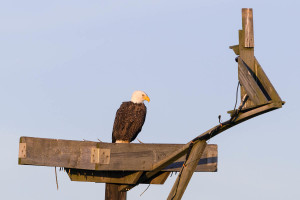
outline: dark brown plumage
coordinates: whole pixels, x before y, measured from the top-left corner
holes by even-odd
[[[112,142],[114,143],[118,140],[127,141],[128,143],[134,140],[140,132],[145,121],[147,110],[146,106],[142,103],[134,103],[130,101],[131,102],[123,102],[118,110],[117,110],[114,123],[112,134]]]

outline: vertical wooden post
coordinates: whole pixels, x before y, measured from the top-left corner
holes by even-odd
[[[105,200],[126,200],[127,198],[127,192],[125,191],[119,191],[119,185],[117,184],[112,184],[106,183],[105,186]]]
[[[255,68],[254,47],[254,41],[253,20],[253,12],[252,8],[243,8],[242,11],[242,30],[239,30],[239,54],[241,58],[249,67],[252,71],[258,71],[253,68]],[[244,107],[245,109],[250,107],[254,107],[256,104],[249,99],[246,103]],[[242,85],[241,88],[241,99],[243,98],[246,93]]]
[[[168,200],[180,200],[182,197],[193,174],[198,163],[202,155],[207,144],[206,141],[202,140],[203,141],[196,142],[192,148],[189,156],[186,162],[177,178],[167,199]]]
[[[117,184],[106,184],[105,189],[105,200],[126,200],[127,196],[127,192],[120,192],[119,189],[119,185]]]
[[[254,40],[253,23],[253,10],[250,8],[243,8],[242,11],[242,26],[244,33],[245,38],[244,43],[244,47],[249,48],[254,47]]]

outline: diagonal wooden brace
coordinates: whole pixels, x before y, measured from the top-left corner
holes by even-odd
[[[190,153],[180,173],[177,178],[167,199],[168,200],[180,200],[182,197],[193,174],[197,165],[197,164],[201,157],[207,144],[205,140],[201,140],[194,143]]]
[[[242,57],[238,57],[238,77],[241,85],[243,86],[251,101],[255,103],[255,105],[259,105],[269,103],[267,102],[271,100],[270,97],[266,91],[263,87],[258,78],[256,73],[252,71],[248,65],[240,58]]]

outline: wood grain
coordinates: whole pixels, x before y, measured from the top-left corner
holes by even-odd
[[[242,11],[242,23],[245,37],[244,42],[244,47],[248,48],[253,47],[254,47],[254,40],[253,23],[253,12],[252,8],[243,8]]]
[[[185,167],[182,168],[182,170],[178,176],[171,190],[167,199],[168,200],[180,200],[182,197],[193,174],[197,165],[198,160],[200,160],[200,158],[207,144],[206,141],[197,141],[193,146],[186,162],[185,163]]]
[[[239,76],[239,80],[241,84],[244,88],[249,97],[256,105],[265,104],[269,101],[268,100],[265,95],[262,91],[258,84],[259,79],[255,76],[257,79],[255,80],[252,74],[253,73],[241,58],[239,56],[238,60]]]
[[[261,83],[272,100],[274,102],[282,102],[282,101],[276,90],[268,78],[264,71],[259,63],[255,57],[255,68],[257,71],[257,75]]]
[[[20,137],[21,143],[26,143],[26,158],[19,158],[19,164],[24,165],[53,166],[68,168],[103,171],[149,171],[153,170],[154,163],[157,163],[184,146],[183,144],[137,144],[133,143],[127,144],[105,143],[86,141],[60,140],[54,139],[48,139],[28,137]],[[198,171],[212,172],[217,171],[217,145],[208,145],[208,146],[196,169]],[[169,164],[162,169],[164,171],[179,171],[185,158],[183,154],[175,159],[174,162]],[[93,153],[95,157],[93,158]]]

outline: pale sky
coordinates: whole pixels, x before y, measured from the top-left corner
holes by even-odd
[[[300,122],[299,112],[300,86],[299,82],[300,32],[300,4],[298,0],[275,1],[252,0],[254,1],[221,0],[213,1],[142,0],[102,1],[56,1],[11,1],[0,1],[0,128],[2,160],[0,169],[2,173],[0,185],[1,199],[16,199],[29,200],[36,199],[51,200],[104,199],[104,184],[71,182],[66,173],[58,172],[59,191],[56,190],[54,167],[24,166],[18,165],[18,144],[21,136],[76,140],[111,141],[111,134],[115,113],[122,101],[130,100],[131,93],[135,90],[144,90],[149,96],[152,102],[146,104],[148,112],[145,124],[138,138],[145,143],[186,143],[198,135],[218,124],[218,115],[221,114],[224,121],[229,118],[227,111],[234,108],[237,80],[237,65],[234,60],[236,56],[228,46],[238,44],[238,30],[242,27],[241,8],[253,8],[254,17],[255,55],[279,94],[286,103],[283,108],[257,117],[230,129],[210,140],[209,144],[219,144],[218,173],[195,173],[182,199],[239,200],[267,199],[278,200],[290,200],[299,199],[300,172],[299,145],[300,135],[298,126]],[[176,178],[172,176],[162,185],[153,185],[141,196],[147,185],[141,185],[128,192],[128,200],[166,199]]]

